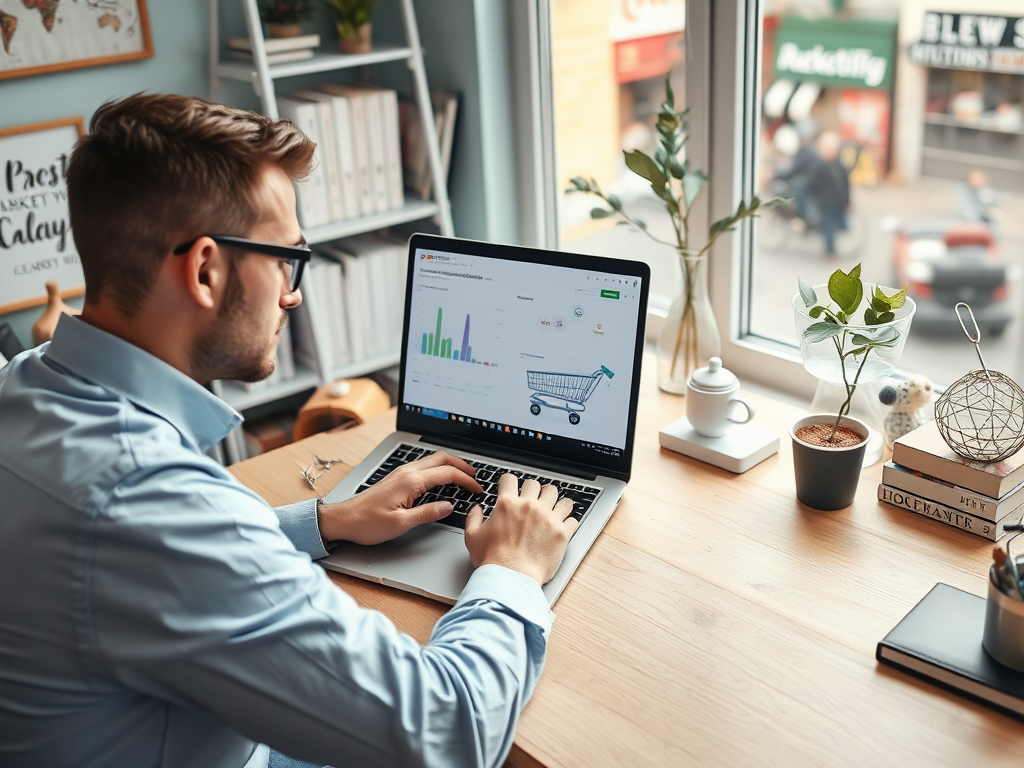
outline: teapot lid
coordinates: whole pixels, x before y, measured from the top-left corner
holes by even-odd
[[[708,391],[719,391],[728,389],[736,385],[738,381],[737,377],[730,371],[722,367],[722,360],[718,357],[711,357],[707,366],[694,371],[691,377],[691,384],[697,388]]]

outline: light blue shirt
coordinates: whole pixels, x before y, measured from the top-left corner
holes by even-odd
[[[517,717],[541,675],[551,619],[542,591],[531,578],[496,565],[477,569],[455,607],[438,622],[426,647],[400,632],[382,614],[360,608],[310,560],[325,554],[317,531],[314,502],[274,510],[203,452],[241,422],[236,412],[191,379],[146,352],[74,318],[63,317],[50,344],[28,351],[0,370],[0,749],[0,766],[15,767],[165,766],[175,768],[242,768],[261,741],[290,756],[339,766],[497,766],[510,750]]]

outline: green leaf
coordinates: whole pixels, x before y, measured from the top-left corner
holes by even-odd
[[[876,313],[883,313],[889,311],[891,308],[886,297],[880,298],[876,295],[871,298],[871,306]]]
[[[665,101],[673,110],[675,101],[674,94],[670,82],[670,78],[668,74],[666,74],[665,81]]]
[[[570,179],[570,182],[577,191],[585,192],[589,192],[590,188],[588,182],[584,178],[580,177],[574,177]]]
[[[860,268],[859,265],[848,273],[844,273],[841,269],[834,272],[830,277],[828,283],[829,295],[836,304],[849,315],[853,314],[859,306],[863,297],[863,285],[859,278]]]
[[[810,343],[818,343],[833,337],[839,334],[844,330],[843,326],[826,322],[813,323],[805,329],[802,334],[802,338]]]
[[[608,195],[606,199],[610,206],[616,211],[620,211],[622,208],[622,203],[620,199],[615,195]]]
[[[890,326],[881,328],[863,333],[853,333],[853,343],[862,345],[879,345],[890,346],[898,340],[899,336],[899,332]]]
[[[601,219],[609,217],[613,215],[614,211],[598,207],[591,208],[590,215],[592,219]]]
[[[878,325],[876,310],[872,307],[870,307],[865,310],[865,323],[868,325]]]
[[[814,306],[809,312],[809,316],[816,319],[821,316],[822,312],[826,309],[822,306]]]
[[[847,354],[851,356],[856,357],[868,351],[871,348],[868,346],[861,346],[850,350]],[[853,342],[856,343],[856,341]]]
[[[801,277],[798,276],[798,288],[800,295],[806,306],[810,306],[817,303],[817,296],[812,286],[805,280]],[[815,307],[815,308],[820,310],[824,308]],[[815,317],[818,315],[811,315]]]
[[[886,296],[877,285],[875,291],[875,296],[888,304],[888,308],[892,309],[896,309],[903,306],[907,297],[908,286],[902,290],[891,296]]]
[[[669,159],[668,169],[670,176],[671,176],[677,179],[684,179],[686,174],[683,167],[679,162],[677,157],[674,155]],[[684,193],[685,191],[685,184],[684,186]]]
[[[652,159],[647,155],[639,150],[634,150],[629,152],[624,152],[625,161],[628,168],[637,175],[651,182],[652,187],[658,196],[664,199],[664,188],[666,184],[665,176]]]
[[[891,312],[886,312],[878,316],[877,324],[882,324],[890,322],[895,319],[895,313]]]
[[[683,193],[686,208],[689,209],[692,203],[697,197],[707,182],[707,179],[702,172],[698,170],[694,170],[681,177]]]

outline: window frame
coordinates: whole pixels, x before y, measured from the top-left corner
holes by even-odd
[[[709,153],[701,158],[713,182],[709,185],[711,205],[705,226],[735,210],[740,200],[751,197],[757,185],[759,119],[748,119],[761,102],[760,80],[762,4],[759,0],[731,0],[727,2],[702,0],[687,4],[694,12],[709,15],[706,34],[711,56],[695,60],[693,70],[710,64],[710,73],[694,71],[694,88],[703,88],[704,101],[708,106],[699,134],[710,137],[712,146],[700,148]],[[750,333],[750,296],[753,261],[754,225],[748,218],[732,235],[720,238],[710,253],[709,271],[711,300],[722,335],[722,356],[727,366],[741,378],[809,399],[814,395],[816,380],[804,368],[797,345]],[[779,307],[780,312],[792,312],[788,304]]]

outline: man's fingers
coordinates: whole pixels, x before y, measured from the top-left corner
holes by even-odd
[[[452,466],[471,476],[475,476],[475,468],[463,459],[451,455],[444,451],[439,451],[410,463],[405,466],[419,469],[447,465]]]
[[[520,490],[520,497],[529,500],[535,500],[539,498],[540,492],[540,485],[535,479],[528,479],[524,481]]]
[[[540,491],[539,500],[545,505],[553,508],[557,500],[558,494],[558,487],[551,483],[549,483],[542,486]]]
[[[573,509],[574,503],[572,499],[568,497],[564,497],[554,505],[553,510],[560,520],[565,520],[571,513]]]
[[[498,495],[507,495],[518,496],[518,478],[514,475],[510,473],[505,473],[499,478],[498,485]]]
[[[481,505],[477,504],[472,507],[468,513],[465,528],[466,536],[471,538],[483,522],[483,509]]]
[[[419,469],[415,477],[421,493],[435,487],[450,484],[457,484],[475,493],[479,493],[484,490],[473,477],[450,465],[441,465],[423,469]]]
[[[426,504],[408,509],[408,516],[412,523],[410,527],[414,527],[428,523],[435,522],[448,516],[453,511],[453,507],[451,503],[446,501],[440,501]]]
[[[581,523],[574,517],[569,516],[562,523],[568,535],[570,539]]]

